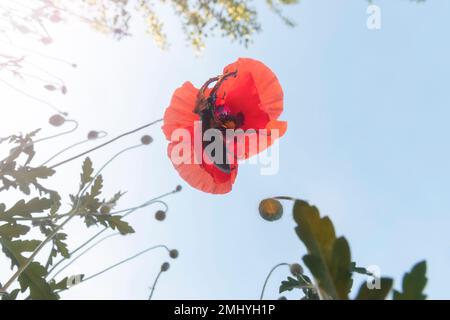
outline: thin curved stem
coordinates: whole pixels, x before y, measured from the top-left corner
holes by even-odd
[[[150,205],[158,203],[163,205],[164,207],[164,211],[167,212],[168,210],[168,206],[164,201],[158,200],[153,200],[149,201],[140,206],[128,209],[131,211],[122,216],[125,217],[129,215],[139,209],[147,207]],[[111,212],[112,215],[116,214],[121,213],[121,211]],[[167,195],[172,194],[173,192],[173,191],[170,193],[164,195]],[[122,212],[126,211],[127,210],[122,210]]]
[[[40,166],[44,166],[52,160],[61,154],[75,147],[85,143],[89,141],[89,139],[85,139],[85,140],[80,141],[69,146],[63,149],[56,153],[47,160],[40,165]]]
[[[62,115],[66,116],[68,113],[61,110],[52,104],[40,98],[34,96],[18,88],[4,80],[0,78],[0,82],[1,82],[5,85],[11,89],[16,91],[33,100],[45,105],[49,107],[58,113]]]
[[[86,241],[81,245],[74,250],[74,251],[69,254],[69,256],[71,256],[83,248],[87,245],[92,241],[94,240],[104,232],[107,230],[108,230],[108,228],[104,228]],[[52,267],[48,272],[47,275],[50,275],[52,271],[56,269],[60,264],[67,260],[68,259],[63,257],[54,265]]]
[[[64,266],[58,271],[53,275],[50,281],[57,277],[58,275],[75,262],[82,256],[101,243],[106,240],[112,237],[117,236],[122,234],[119,233],[113,233],[115,234],[111,234],[102,238],[89,247],[77,256],[72,259],[69,262],[69,263]]]
[[[285,266],[289,266],[289,264],[287,263],[281,263],[276,265],[270,270],[270,271],[267,276],[264,283],[261,293],[260,298],[260,300],[262,300],[265,292],[266,286],[268,282],[269,279],[274,271],[280,267]]]
[[[76,65],[75,63],[56,57],[47,55],[32,49],[20,46],[10,41],[0,40],[0,42],[11,45],[12,46],[18,49],[26,51],[42,57],[46,59],[57,61],[70,66],[75,67]],[[27,63],[37,68],[37,66],[32,63],[28,61]],[[39,69],[43,69],[39,67]]]
[[[275,196],[277,197],[273,197],[273,199],[284,200],[292,201],[296,201],[301,200],[293,197],[287,196]]]
[[[72,129],[53,135],[47,137],[41,138],[30,143],[30,145],[34,144],[55,138],[65,135],[69,134],[77,130],[79,126],[79,123],[75,120],[70,119],[66,119],[65,122],[66,123],[74,123],[75,125]]]
[[[36,256],[48,242],[50,242],[55,236],[78,212],[78,208],[80,203],[80,199],[100,174],[105,167],[113,161],[117,157],[125,152],[144,145],[140,144],[125,149],[121,151],[116,154],[101,167],[97,172],[92,180],[87,185],[83,190],[79,192],[76,206],[70,211],[67,217],[61,224],[56,227],[50,235],[39,244],[22,266],[21,265],[9,280],[8,280],[2,288],[0,288],[0,292],[6,292],[9,287],[23,272],[29,266]]]
[[[1,289],[0,287],[0,293],[7,292],[8,289],[30,264],[46,244],[52,240],[55,236],[77,213],[81,197],[80,192],[82,196],[92,184],[105,167],[121,154],[129,150],[142,146],[142,143],[125,149],[121,151],[115,155],[100,168],[94,177],[91,181],[83,190],[78,193],[78,199],[75,208],[71,210],[68,214],[67,218],[57,227],[54,230],[47,238],[42,241],[32,253],[22,266],[18,268],[16,272],[13,275],[5,284]],[[164,119],[159,119],[135,129],[120,135],[98,146],[80,154],[71,158],[61,162],[51,167],[54,168],[58,166],[66,163],[109,144],[123,137],[131,134],[148,127],[152,125],[162,121]]]
[[[129,211],[122,217],[125,217],[131,214],[141,208],[146,207],[154,203],[165,203],[159,200],[165,197],[178,192],[176,188],[175,190],[166,193],[150,200],[145,203],[147,205],[143,205],[128,209],[127,209],[121,211],[123,212]],[[68,255],[71,256],[86,246],[106,231],[109,229],[105,227],[75,249]],[[66,258],[62,258],[49,270],[48,275],[67,259]],[[120,211],[116,212],[116,213],[120,212]]]
[[[99,149],[120,139],[126,136],[130,135],[148,127],[149,127],[159,122],[163,121],[163,119],[159,119],[132,130],[124,133],[100,145],[88,150],[70,158],[56,164],[50,167],[52,169],[67,163],[81,157]]]
[[[97,277],[105,273],[106,272],[111,270],[119,266],[136,258],[148,252],[159,248],[163,248],[169,251],[171,250],[166,246],[164,245],[157,245],[146,249],[136,254],[118,262],[94,274],[88,277],[83,279],[80,283],[83,283],[87,281]],[[60,290],[62,291],[57,291],[60,292],[65,290]]]
[[[92,140],[90,139],[86,139],[81,141],[80,141],[68,146],[65,148],[56,153],[51,157],[43,163],[42,162],[41,166],[44,166],[52,160],[54,159],[63,153],[71,149],[88,142]],[[104,135],[98,137],[97,139],[101,139],[107,136],[107,133],[102,131],[101,133],[104,133]]]
[[[152,287],[151,290],[149,297],[148,301],[149,300],[151,300],[153,295],[158,281],[160,277],[163,272],[164,271],[160,270],[157,275],[155,279]]]
[[[119,210],[117,211],[110,212],[109,215],[114,216],[114,215],[118,215],[124,212],[128,212],[122,217],[125,217],[131,213],[139,209],[141,209],[149,206],[150,205],[158,203],[163,205],[164,207],[164,212],[168,212],[168,206],[164,201],[158,200],[152,200],[150,201],[138,206]],[[49,217],[50,216],[36,217],[30,217],[32,218],[24,217],[18,217],[14,219],[17,221],[27,221],[38,222],[48,220],[54,220],[56,221],[61,219],[70,215],[70,213],[64,213],[66,214],[62,214]],[[93,213],[90,215],[99,216],[103,216],[100,214]],[[163,195],[164,196],[170,195],[171,194],[175,192],[171,192]]]
[[[77,129],[79,125],[77,121],[76,120],[72,120],[68,119],[70,120],[65,120],[65,122],[74,123],[75,125],[72,129],[49,136],[38,139],[34,141],[31,141],[20,147],[22,151],[29,147],[38,143],[62,136],[73,132]],[[10,156],[7,157],[0,161],[0,163],[3,163],[8,160]],[[1,190],[0,191],[4,191],[4,186]]]

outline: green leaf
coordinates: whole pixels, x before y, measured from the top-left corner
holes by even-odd
[[[101,205],[101,202],[98,197],[101,193],[101,192],[103,185],[103,180],[101,175],[98,175],[91,187],[90,192],[85,194],[81,199],[81,208],[79,208],[79,211],[86,211],[89,213],[97,213]]]
[[[357,267],[357,266],[355,262],[352,262],[351,265],[351,270],[352,272],[364,275],[368,275],[370,276],[373,274],[365,268],[361,267]]]
[[[57,233],[53,239],[57,252],[61,254],[61,256],[62,256],[67,259],[70,258],[70,255],[67,244],[64,242],[62,241],[67,239],[67,234],[63,233]]]
[[[30,218],[32,217],[31,213],[41,213],[51,208],[53,204],[52,200],[45,198],[40,198],[36,197],[27,202],[23,199],[18,201],[15,205],[8,210],[2,213],[0,211],[0,219],[10,221],[12,221],[13,217],[17,216],[21,217]]]
[[[2,300],[16,300],[18,295],[20,291],[19,289],[16,289],[7,294],[4,294],[1,296]]]
[[[113,209],[117,204],[117,203],[120,199],[125,193],[125,192],[118,191],[112,198],[111,198],[107,201],[103,201],[103,203],[102,205],[109,207],[111,209]]]
[[[51,202],[52,200],[52,205],[50,209],[50,215],[52,216],[56,215],[58,210],[60,209],[61,203],[61,197],[57,192],[53,191],[49,193],[50,197]]]
[[[13,223],[11,224],[5,224],[0,226],[0,237],[10,239],[19,237],[24,235],[27,234],[30,229],[30,227],[23,225]]]
[[[93,198],[95,198],[99,196],[103,187],[103,180],[102,175],[98,175],[95,180],[91,188],[90,195]]]
[[[24,166],[18,168],[15,172],[9,173],[15,180],[15,185],[24,193],[28,195],[30,194],[30,190],[29,185],[34,185],[39,191],[40,187],[37,181],[39,179],[45,179],[53,175],[55,171],[49,168],[45,167],[32,168],[30,167]]]
[[[370,290],[366,283],[362,284],[356,297],[356,300],[385,300],[392,288],[393,284],[393,279],[389,278],[381,278],[380,281],[380,288],[378,289],[374,288]]]
[[[422,261],[413,266],[412,270],[404,275],[402,285],[402,293],[394,289],[394,300],[425,300],[427,296],[423,292],[427,283],[426,272],[427,266],[426,261]]]
[[[108,222],[109,226],[110,227],[114,230],[118,230],[122,235],[130,234],[135,232],[134,230],[127,222],[123,221],[121,216],[112,216],[104,215],[106,216],[101,216]]]
[[[81,179],[80,186],[80,190],[84,189],[86,185],[92,181],[93,177],[92,175],[94,171],[92,162],[90,158],[88,156],[84,161],[82,167],[82,172],[80,175],[80,181]]]
[[[22,254],[24,252],[32,252],[38,247],[41,242],[38,240],[19,240],[11,241],[5,238],[0,238],[0,243],[2,246],[3,251],[7,257],[11,258],[11,269],[15,266],[19,267],[21,265],[27,260]]]
[[[21,291],[24,292],[28,289],[30,290],[29,295],[32,300],[55,300],[59,298],[59,297],[52,289],[45,279],[47,272],[43,266],[37,262],[31,262],[30,264],[19,277],[18,280],[21,287]]]
[[[86,215],[84,219],[84,221],[86,225],[88,228],[92,226],[97,224],[97,220],[94,217],[94,215]]]
[[[30,291],[29,295],[31,299],[45,300],[50,299],[58,299],[58,296],[52,291],[50,286],[45,279],[47,272],[45,268],[39,263],[34,261],[22,272],[18,279],[21,288],[21,292],[25,292],[28,288]],[[12,264],[19,267],[25,264],[27,258],[21,254],[25,252],[33,252],[38,247],[41,242],[37,240],[22,240],[10,241],[0,237],[0,242],[2,246],[4,253],[12,260]]]
[[[314,206],[310,206],[307,202],[298,200],[294,206],[294,218],[297,224],[296,230],[297,234],[308,250],[308,254],[303,257],[304,262],[311,272],[318,283],[320,290],[328,297],[334,299],[348,299],[348,294],[351,288],[351,258],[350,249],[347,240],[342,237],[337,239],[335,233],[334,227],[331,221],[328,217],[321,218],[318,209]]]
[[[307,286],[311,285],[305,281],[301,278],[296,279],[292,277],[288,277],[286,281],[282,281],[282,282],[279,289],[279,293],[282,293],[286,291],[291,291],[294,289],[300,289],[306,286]]]

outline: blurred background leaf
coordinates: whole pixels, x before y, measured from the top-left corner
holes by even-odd
[[[427,283],[426,271],[427,269],[426,261],[422,261],[413,266],[412,270],[404,275],[402,283],[402,291],[394,290],[394,300],[425,300],[427,296],[423,292]]]
[[[308,254],[303,257],[304,262],[314,276],[323,295],[332,299],[348,299],[348,294],[350,291],[352,282],[351,277],[351,260],[350,249],[346,239],[342,237],[336,238],[334,227],[331,221],[328,217],[321,218],[318,209],[314,206],[310,206],[306,201],[296,200],[294,206],[294,219],[297,224],[296,230],[297,234],[308,250]]]
[[[369,288],[366,282],[362,284],[356,297],[356,300],[385,300],[388,296],[391,291],[393,284],[393,279],[389,278],[381,278],[380,281],[380,288]]]

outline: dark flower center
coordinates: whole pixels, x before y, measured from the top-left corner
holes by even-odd
[[[236,114],[238,115],[233,115],[230,108],[224,105],[219,105],[214,108],[214,116],[217,122],[219,122],[215,124],[220,128],[229,129],[236,129],[243,125],[244,119],[244,115],[241,113]]]

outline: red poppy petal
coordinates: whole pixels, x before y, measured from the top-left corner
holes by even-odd
[[[199,116],[193,112],[196,103],[198,91],[190,82],[185,82],[183,86],[175,90],[169,106],[166,110],[164,116],[164,123],[162,129],[167,139],[170,141],[173,131],[179,128],[184,128],[193,126],[194,121],[199,121]]]
[[[225,173],[220,170],[213,164],[209,164],[205,163],[199,164],[194,163],[194,146],[193,141],[174,141],[169,144],[168,149],[168,155],[175,168],[183,179],[191,186],[204,192],[215,194],[224,194],[231,191],[237,175],[237,164],[230,173]],[[181,144],[185,144],[186,150],[190,150],[191,159],[190,159],[189,163],[179,163],[173,156],[173,150],[177,145],[181,151]],[[193,129],[191,128],[188,130],[193,134]]]
[[[265,65],[261,62],[250,58],[239,58],[236,62],[225,67],[224,73],[238,71],[238,74],[248,72],[252,74],[259,96],[261,103],[261,109],[269,114],[270,119],[277,119],[283,111],[283,98],[284,96],[282,88],[276,75]],[[233,79],[231,78],[223,83],[224,86],[230,86]]]
[[[270,120],[269,116],[265,111],[261,109],[261,101],[257,89],[255,85],[255,81],[251,74],[247,72],[243,73],[240,73],[234,81],[233,88],[228,88],[229,91],[225,92],[219,91],[219,97],[223,94],[225,94],[225,105],[230,109],[232,114],[237,115],[240,113],[243,115],[243,123],[240,128],[244,130],[251,129],[260,129],[264,128]]]
[[[287,129],[287,122],[283,121],[271,120],[265,128],[265,131],[261,130],[256,130],[253,132],[249,130],[240,138],[238,137],[236,141],[228,141],[227,143],[228,149],[233,150],[232,143],[234,143],[234,153],[238,160],[244,160],[252,157],[262,152],[272,146],[278,138],[280,138],[286,133]]]

